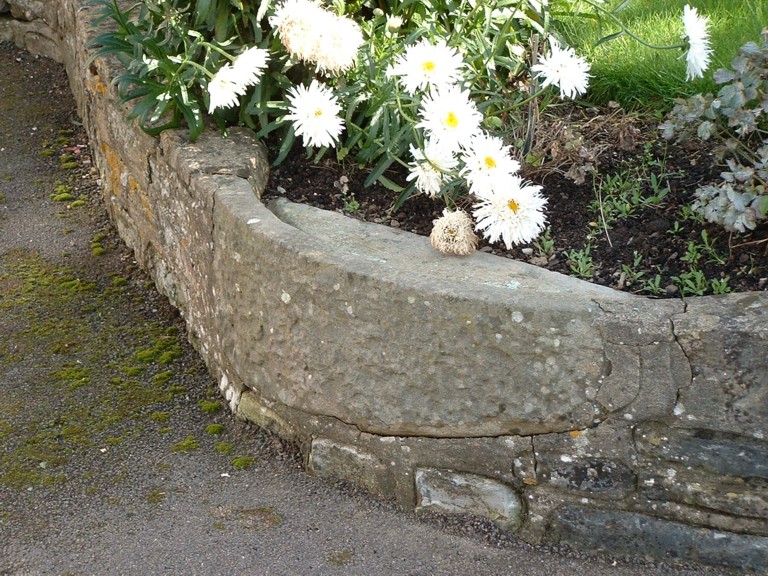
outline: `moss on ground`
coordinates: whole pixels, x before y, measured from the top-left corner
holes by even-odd
[[[171,452],[187,453],[199,449],[199,444],[193,436],[189,435],[184,440],[177,442],[171,446]]]
[[[0,485],[14,490],[67,482],[67,461],[77,452],[99,446],[118,446],[126,437],[126,428],[133,434],[142,434],[142,421],[157,426],[168,419],[157,415],[170,413],[177,395],[185,389],[175,382],[175,375],[183,370],[178,362],[183,352],[178,331],[156,322],[132,322],[124,313],[136,307],[127,281],[98,275],[93,281],[82,272],[48,262],[35,252],[17,249],[0,256],[0,331],[4,336],[0,342],[0,370],[18,362],[33,361],[39,378],[19,387],[2,390],[3,400],[0,404],[0,433],[5,449],[0,456]],[[93,241],[104,242],[107,237],[95,235]]]

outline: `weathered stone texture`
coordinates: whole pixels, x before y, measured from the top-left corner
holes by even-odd
[[[693,368],[691,384],[681,389],[676,414],[691,426],[734,432],[768,440],[768,301],[764,292],[732,295],[725,297],[707,297],[690,300],[685,313],[674,315],[672,319],[676,336]]]
[[[307,464],[309,471],[322,476],[332,476],[362,486],[375,493],[386,494],[382,489],[390,484],[390,472],[387,466],[374,455],[358,447],[338,443],[329,439],[319,438],[312,441],[311,448]]]
[[[427,468],[417,470],[415,476],[418,498],[416,510],[433,510],[445,513],[467,513],[487,517],[504,529],[515,530],[522,522],[522,505],[519,495],[509,487],[501,483],[476,475]]]
[[[586,427],[598,422],[603,412],[594,397],[606,369],[599,332],[590,326],[602,313],[592,297],[614,298],[598,290],[566,299],[557,296],[570,288],[561,278],[543,271],[530,277],[522,264],[510,262],[501,269],[490,255],[479,253],[466,260],[448,259],[430,249],[424,239],[383,227],[362,224],[355,220],[278,200],[269,207],[284,222],[294,227],[294,254],[282,256],[269,277],[280,277],[279,293],[270,297],[289,300],[281,307],[273,308],[264,338],[274,343],[264,346],[292,358],[303,358],[303,365],[289,371],[290,361],[264,362],[263,394],[306,410],[311,405],[369,432],[450,437],[532,433]],[[288,332],[295,322],[306,328],[299,332]],[[484,285],[476,285],[476,276],[490,280]],[[271,264],[271,259],[260,258],[262,266]],[[402,253],[414,256],[403,262]]]
[[[550,538],[566,542],[579,547],[636,555],[643,555],[671,560],[692,560],[707,564],[720,564],[743,570],[764,571],[768,555],[768,538],[708,530],[634,513],[584,509],[575,507],[564,507],[556,513],[551,527]]]
[[[673,429],[649,423],[636,428],[635,437],[639,450],[646,455],[681,464],[687,467],[700,467],[715,474],[746,478],[757,478],[768,480],[768,443],[746,436],[705,429]]]

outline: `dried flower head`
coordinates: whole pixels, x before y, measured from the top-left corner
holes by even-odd
[[[432,246],[439,251],[447,254],[465,256],[475,251],[478,243],[478,238],[473,229],[473,222],[467,213],[461,210],[451,211],[446,208],[443,212],[443,216],[433,221],[433,229],[430,235]]]

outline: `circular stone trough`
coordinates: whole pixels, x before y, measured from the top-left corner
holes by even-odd
[[[90,14],[78,0],[59,0],[42,8],[33,2],[7,2],[29,18],[0,21],[0,35],[33,49],[19,30],[46,26],[67,69],[101,174],[107,208],[122,237],[185,318],[189,332],[234,413],[301,445],[310,472],[350,480],[410,508],[482,514],[529,541],[567,542],[578,547],[726,565],[761,571],[768,554],[768,374],[766,363],[768,296],[765,292],[661,301],[638,297],[481,252],[458,259],[434,251],[426,238],[280,199],[265,205],[259,200],[269,171],[264,148],[248,130],[232,129],[227,138],[210,131],[191,144],[182,130],[151,139],[127,119],[110,84],[116,70],[105,58],[89,63]]]

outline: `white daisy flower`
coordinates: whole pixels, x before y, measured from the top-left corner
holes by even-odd
[[[460,173],[466,180],[471,192],[480,193],[484,190],[493,188],[496,182],[503,183],[520,169],[520,163],[513,159],[510,152],[510,146],[506,146],[500,138],[481,133],[473,138],[462,155],[464,166]]]
[[[278,8],[269,23],[277,30],[280,40],[293,59],[316,65],[321,72],[337,75],[351,69],[355,64],[359,47],[364,43],[361,28],[352,20],[329,12],[316,2],[309,0],[285,0]]]
[[[343,120],[340,116],[341,108],[331,89],[314,79],[309,87],[301,86],[291,88],[286,95],[289,103],[289,113],[284,118],[293,122],[296,135],[303,136],[304,145],[308,147],[332,147],[336,144],[343,129]]]
[[[237,72],[231,64],[226,64],[219,69],[210,80],[207,87],[210,99],[209,104],[209,114],[219,108],[231,107],[237,105],[239,101],[239,97],[245,93],[246,87],[242,80],[242,75]]]
[[[469,92],[462,91],[458,86],[448,86],[433,91],[422,100],[419,112],[422,119],[416,126],[423,129],[429,138],[454,151],[467,144],[480,130],[480,124],[483,118],[475,103],[469,97]]]
[[[418,43],[408,46],[388,72],[388,76],[398,76],[405,91],[412,95],[431,86],[440,88],[456,84],[461,78],[463,61],[457,50],[448,46],[442,39],[434,46],[424,39]]]
[[[571,47],[561,47],[554,39],[550,39],[550,54],[540,59],[540,63],[531,67],[531,71],[544,78],[542,89],[550,85],[556,85],[560,91],[561,98],[573,98],[586,92],[588,87],[590,65],[583,58],[578,56]]]
[[[440,145],[437,141],[427,140],[423,151],[411,145],[410,150],[414,160],[410,165],[410,174],[406,177],[408,181],[416,180],[416,186],[419,191],[432,197],[436,197],[446,182],[448,174],[456,168],[458,162],[452,150]]]
[[[683,21],[685,32],[685,38],[687,39],[689,47],[686,57],[687,67],[687,80],[691,80],[698,77],[702,77],[704,72],[710,64],[711,48],[708,27],[708,17],[700,16],[695,8],[685,5],[683,12]]]
[[[452,211],[445,209],[441,217],[433,221],[433,227],[430,237],[431,243],[434,248],[444,253],[454,255],[468,255],[475,251],[479,240],[473,230],[473,222],[467,213],[461,210]]]
[[[267,66],[268,58],[268,50],[256,47],[252,47],[237,56],[232,65],[236,74],[240,76],[242,84],[249,86],[258,84],[261,78],[263,71]]]
[[[501,239],[508,250],[515,244],[531,242],[544,230],[546,219],[543,210],[547,200],[540,194],[541,186],[531,184],[516,176],[512,176],[505,186],[496,186],[482,195],[478,195],[479,200],[473,207],[473,215],[477,222],[476,228],[491,244]]]

